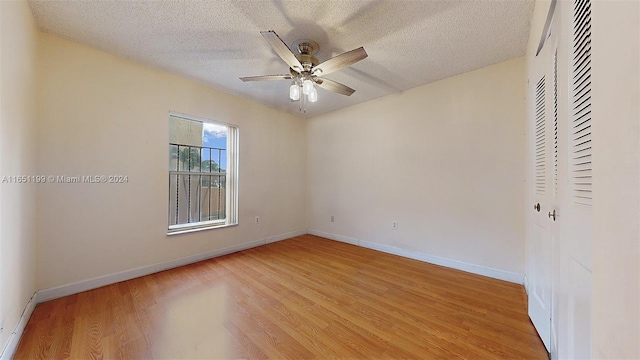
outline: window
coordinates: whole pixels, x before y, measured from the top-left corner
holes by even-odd
[[[232,125],[200,119],[171,112],[169,119],[169,200],[168,234],[173,234],[237,224],[237,190],[238,128]]]

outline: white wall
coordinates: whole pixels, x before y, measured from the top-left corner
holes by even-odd
[[[308,127],[308,179],[309,229],[395,247],[417,253],[432,255],[518,274],[524,274],[524,199],[525,105],[524,60],[519,58],[310,119]],[[391,230],[391,221],[399,221],[399,230]],[[330,215],[335,216],[335,223],[330,222]]]
[[[126,184],[47,184],[38,187],[37,199],[38,211],[38,289],[45,289],[266,238],[272,236],[306,229],[305,198],[306,125],[305,121],[258,104],[202,86],[190,81],[136,64],[50,35],[41,34],[39,71],[38,172],[47,175],[126,175],[130,181]],[[240,125],[239,226],[181,235],[167,236],[168,198],[168,111],[173,111]],[[253,224],[255,215],[261,216],[261,225]]]
[[[593,201],[593,292],[592,305],[593,355],[597,358],[640,359],[640,135],[640,1],[593,1],[592,12],[592,57],[594,172]]]
[[[30,175],[35,174],[37,141],[35,128],[36,118],[35,94],[36,86],[35,72],[37,55],[37,31],[26,1],[0,1],[0,149],[0,179],[5,176]],[[36,250],[35,223],[36,186],[32,184],[0,183],[0,354],[8,343],[11,333],[16,329],[25,306],[36,290],[36,269],[35,254]]]

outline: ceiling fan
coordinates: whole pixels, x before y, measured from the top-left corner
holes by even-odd
[[[245,82],[250,81],[293,80],[290,89],[290,100],[295,101],[306,98],[311,102],[317,101],[317,92],[314,85],[333,92],[348,96],[352,95],[355,90],[343,84],[321,77],[351,65],[367,57],[367,53],[362,47],[346,52],[320,63],[314,55],[318,52],[319,46],[314,40],[299,40],[296,45],[297,54],[293,53],[289,48],[273,30],[260,32],[274,50],[289,67],[289,74],[270,75],[241,77],[240,79]]]

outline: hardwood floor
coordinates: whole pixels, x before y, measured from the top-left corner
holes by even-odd
[[[522,286],[416,261],[309,235],[298,237],[46,302],[37,306],[28,324],[14,359],[209,359],[318,358],[389,359],[394,358],[547,359],[547,354],[526,314],[526,297]]]

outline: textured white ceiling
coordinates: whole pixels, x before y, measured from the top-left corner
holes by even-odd
[[[41,30],[144,64],[190,78],[212,87],[250,99],[287,112],[307,117],[324,113],[524,55],[534,4],[534,0],[450,0],[446,1],[414,0],[361,1],[353,0],[293,1],[286,0],[238,1],[223,0],[195,1],[31,1],[30,5],[37,23]],[[297,39],[311,39],[321,45],[317,56],[321,62],[335,55],[363,46],[370,56],[348,68],[325,76],[357,90],[349,97],[319,89],[319,101],[308,106],[307,114],[299,114],[297,103],[291,103],[288,98],[289,81],[241,82],[238,77],[246,76],[288,73],[288,67],[276,54],[260,34],[261,30],[275,30],[291,49]]]

